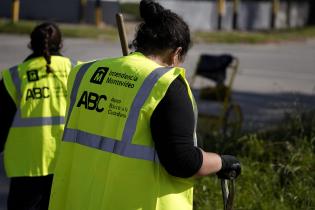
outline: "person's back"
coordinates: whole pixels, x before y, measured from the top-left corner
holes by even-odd
[[[134,43],[136,52],[124,57],[95,61],[78,66],[70,73],[68,87],[71,94],[67,99],[68,108],[64,135],[60,153],[57,164],[49,206],[49,210],[114,210],[119,209],[126,210],[131,209],[158,210],[178,209],[185,210],[192,209],[193,195],[193,176],[203,176],[220,171],[230,171],[233,165],[237,165],[236,175],[240,173],[239,163],[234,157],[222,158],[217,154],[203,152],[196,144],[195,124],[196,120],[194,113],[196,106],[185,75],[184,69],[177,67],[182,61],[188,50],[190,43],[189,29],[186,23],[175,14],[152,1],[146,0],[140,2],[140,13],[144,20],[140,25]],[[177,118],[183,120],[178,123]]]
[[[64,126],[64,115],[66,107],[66,85],[67,79],[71,66],[69,59],[61,56],[51,56],[51,62],[50,66],[55,73],[46,74],[46,60],[42,57],[38,57],[29,59],[17,66],[3,72],[4,79],[4,83],[11,97],[17,106],[17,110],[8,135],[4,151],[4,160],[6,173],[8,177],[32,176],[40,176],[52,174],[55,166],[55,150],[59,145]]]
[[[8,209],[47,209],[49,200],[52,177],[55,168],[56,154],[60,144],[64,126],[64,121],[66,106],[66,99],[67,91],[66,87],[68,75],[72,65],[70,59],[62,56],[60,50],[62,46],[61,39],[61,34],[57,26],[52,23],[43,23],[35,28],[31,35],[31,42],[29,46],[33,53],[25,59],[22,63],[5,70],[2,73],[3,78],[0,82],[1,101],[0,106],[0,113],[2,121],[1,144],[4,149],[4,165],[7,176],[10,177],[10,188],[8,200]]]
[[[180,68],[173,68],[160,66],[140,53],[134,53],[128,56],[114,59],[102,60],[76,67],[69,78],[71,93],[70,99],[79,99],[74,103],[68,102],[70,106],[68,112],[69,121],[66,126],[60,155],[57,169],[51,199],[50,209],[142,209],[173,209],[180,206],[184,209],[189,209],[192,201],[186,200],[186,196],[192,193],[192,180],[182,179],[168,175],[164,168],[160,166],[153,144],[150,127],[150,119],[155,107],[164,96],[169,86],[176,77],[181,75],[184,79],[184,70]],[[175,204],[169,200],[177,200],[181,202]],[[76,190],[76,186],[80,186],[80,190]],[[99,184],[103,182],[107,184]]]

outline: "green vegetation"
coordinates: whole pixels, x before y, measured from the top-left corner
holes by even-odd
[[[140,20],[141,18],[140,19],[139,8],[139,3],[125,2],[127,3],[120,3],[121,12],[124,14],[125,14],[131,19]]]
[[[107,39],[111,40],[118,39],[118,34],[116,28],[107,26],[106,27],[98,28],[92,25],[80,24],[58,24],[60,27],[64,36],[69,37],[95,38]],[[8,20],[2,19],[0,19],[0,33],[4,33],[25,34],[30,34],[30,33],[36,25],[40,23],[39,21],[19,21],[19,22],[15,24]]]
[[[315,27],[304,27],[306,28],[288,29],[273,30],[259,31],[250,32],[240,31],[235,31],[227,32],[229,31],[215,32],[194,32],[193,37],[195,42],[218,43],[253,43],[251,44],[260,43],[276,42],[287,41],[301,41],[305,40],[309,38],[315,38]]]
[[[194,32],[192,36],[195,43],[233,43],[263,43],[272,42],[291,41],[295,41],[304,40],[310,38],[315,38],[315,27],[306,27],[308,28],[291,29],[275,30],[271,31],[251,32],[233,31],[235,32]],[[100,28],[98,28],[92,25],[80,24],[59,24],[64,36],[69,37],[95,38],[99,39],[118,40],[118,34],[116,28],[108,26]],[[39,21],[21,21],[15,24],[14,24],[9,21],[4,19],[0,19],[0,33],[29,34]],[[128,37],[132,38],[134,31],[132,23],[129,27],[128,21],[126,24],[127,32],[129,32]]]
[[[236,186],[236,191],[235,210],[271,210],[275,209],[280,210],[315,210],[315,115],[314,111],[302,114],[294,114],[288,115],[277,129],[254,134],[247,134],[240,137],[224,141],[216,140],[208,135],[207,137],[208,143],[205,149],[208,150],[222,153],[237,154],[241,161],[243,168],[242,175],[237,179]],[[223,209],[220,182],[216,177],[212,176],[203,178],[198,180],[195,188],[194,201],[194,209],[198,210],[205,209],[214,210],[219,209]]]

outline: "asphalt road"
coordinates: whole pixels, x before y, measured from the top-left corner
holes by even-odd
[[[188,80],[194,73],[199,56],[204,53],[211,54],[218,54],[229,53],[240,59],[240,67],[233,86],[233,101],[241,105],[245,119],[244,124],[244,129],[255,129],[268,126],[277,122],[281,119],[284,113],[294,110],[303,110],[307,108],[314,107],[315,81],[315,40],[290,43],[277,43],[252,45],[240,44],[194,44],[189,52],[183,65],[186,68]],[[89,61],[93,59],[120,56],[121,54],[120,44],[117,42],[106,42],[102,40],[76,39],[65,39],[64,42],[63,54],[77,60]],[[0,69],[9,67],[23,60],[30,52],[27,46],[29,40],[28,36],[5,35],[0,35]],[[208,112],[212,103],[202,101],[198,101],[200,112]],[[196,87],[207,85],[207,81],[199,78],[193,86]]]
[[[284,114],[290,112],[298,112],[315,107],[315,40],[290,43],[277,43],[253,45],[235,44],[231,45],[221,44],[195,44],[189,52],[183,65],[186,68],[188,80],[194,73],[199,56],[204,53],[211,54],[218,54],[229,53],[240,59],[240,67],[233,88],[233,101],[241,105],[244,116],[244,129],[250,130],[254,130],[274,125],[280,122]],[[76,39],[65,39],[64,42],[63,54],[77,60],[87,61],[98,58],[121,56],[121,50],[118,42],[106,42],[102,40]],[[26,47],[30,39],[26,36],[6,35],[0,34],[0,69],[4,69],[22,61],[30,52]],[[8,186],[7,180],[3,174],[3,170],[0,170],[2,174],[0,177],[0,209],[4,209],[5,202]],[[197,99],[199,111],[204,113],[209,111],[212,103],[203,101]],[[208,83],[199,77],[194,87],[199,87]]]

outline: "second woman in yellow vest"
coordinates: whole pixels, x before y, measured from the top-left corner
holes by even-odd
[[[240,172],[240,165],[237,159],[232,156],[203,152],[196,144],[195,126],[197,118],[195,102],[185,76],[185,70],[177,66],[182,63],[190,45],[190,37],[188,25],[176,14],[149,0],[142,0],[140,4],[140,14],[144,21],[140,25],[133,43],[136,51],[125,57],[99,60],[78,66],[69,75],[68,88],[71,93],[67,99],[68,107],[66,125],[53,183],[49,210],[56,210],[173,210],[191,210],[193,201],[193,181],[195,176],[203,176],[218,172],[219,178],[225,178],[226,172],[235,171],[236,177]]]
[[[30,36],[31,40],[29,46],[32,52],[22,63],[5,70],[1,73],[3,78],[0,82],[0,94],[1,99],[0,103],[1,133],[1,150],[4,143],[4,161],[6,174],[10,179],[10,187],[7,206],[9,210],[47,209],[49,200],[50,192],[55,165],[56,156],[63,132],[67,90],[66,85],[69,73],[72,65],[70,59],[61,55],[62,41],[61,33],[57,25],[50,23],[43,23],[34,28]]]

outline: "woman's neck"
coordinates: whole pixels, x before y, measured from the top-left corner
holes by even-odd
[[[144,52],[138,51],[140,52],[145,56],[151,60],[155,61],[158,64],[162,66],[172,66],[172,63],[170,62],[171,58],[170,60],[170,55],[168,51],[163,52],[158,54],[149,54]]]
[[[162,57],[158,55],[146,55],[146,57],[154,61],[160,65],[163,66],[169,66],[169,65],[166,61],[165,63],[165,59]]]

